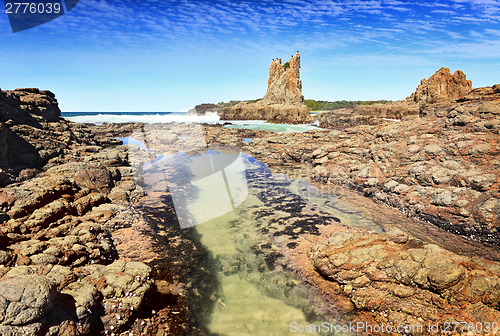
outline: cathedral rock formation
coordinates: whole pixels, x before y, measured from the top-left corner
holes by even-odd
[[[302,94],[302,83],[300,79],[300,54],[298,53],[294,56],[292,56],[288,64],[282,65],[281,63],[281,59],[273,60],[270,66],[269,71],[268,88],[266,93],[262,100],[263,103],[271,104],[292,103],[304,103],[304,98]]]
[[[303,123],[309,120],[310,113],[304,102],[304,98],[302,94],[302,84],[300,78],[300,55],[297,51],[297,54],[291,57],[290,61],[282,65],[281,59],[273,60],[270,66],[269,70],[268,89],[263,99],[254,103],[242,102],[234,106],[226,108],[221,112],[221,120],[267,120],[271,122],[292,123]]]

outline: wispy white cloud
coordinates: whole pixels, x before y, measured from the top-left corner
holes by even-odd
[[[110,50],[126,45],[131,49],[160,49],[179,50],[211,48],[229,51],[235,48],[251,48],[257,52],[264,50],[285,48],[292,45],[314,50],[330,50],[334,48],[355,54],[358,46],[369,52],[383,52],[406,49],[412,52],[437,43],[459,40],[478,39],[469,31],[482,31],[486,27],[494,32],[500,30],[500,0],[443,0],[439,1],[387,0],[265,0],[243,1],[202,0],[138,1],[85,0],[65,16],[37,29],[47,32],[67,30],[74,36],[104,46]],[[492,39],[498,39],[498,35],[489,34]]]

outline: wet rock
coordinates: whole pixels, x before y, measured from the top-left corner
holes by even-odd
[[[325,280],[341,288],[340,295],[348,297],[360,313],[368,311],[368,315],[361,315],[366,320],[370,314],[381,323],[400,319],[409,320],[417,320],[428,323],[437,321],[444,322],[451,313],[456,318],[472,318],[477,321],[488,316],[500,316],[496,299],[500,293],[500,287],[496,287],[500,280],[498,270],[494,271],[466,257],[458,256],[434,245],[424,244],[413,246],[407,235],[398,230],[384,234],[377,234],[372,232],[352,229],[339,228],[324,242],[313,248],[312,263]],[[477,305],[481,305],[481,309],[477,310]],[[385,317],[381,320],[377,319],[381,316]]]
[[[284,165],[290,163],[290,153],[301,153],[293,156],[299,162],[304,161],[312,167],[310,175],[317,182],[345,185],[392,206],[412,216],[417,216],[453,233],[461,234],[493,244],[500,242],[500,234],[495,226],[497,222],[494,201],[483,202],[498,194],[499,182],[497,158],[500,149],[498,142],[498,132],[493,128],[486,128],[486,124],[494,124],[498,117],[495,111],[499,108],[500,95],[489,88],[469,89],[471,84],[461,75],[451,75],[446,69],[439,72],[433,80],[427,82],[427,90],[421,87],[413,98],[427,96],[430,100],[420,107],[420,115],[399,121],[384,121],[371,126],[354,126],[346,121],[336,132],[316,131],[283,135],[263,135],[245,146],[257,158],[274,166]],[[456,123],[463,116],[467,116],[467,123]],[[444,88],[440,94],[437,89],[442,84]]]

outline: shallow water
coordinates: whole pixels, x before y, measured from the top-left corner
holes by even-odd
[[[244,155],[249,194],[245,202],[234,211],[224,216],[196,226],[201,242],[213,255],[220,265],[217,277],[220,285],[216,304],[208,326],[211,331],[223,335],[286,335],[291,333],[292,323],[303,326],[318,325],[328,320],[322,316],[322,308],[314,306],[321,299],[300,277],[286,262],[286,250],[294,240],[294,231],[304,230],[304,233],[315,234],[315,229],[331,218],[335,218],[348,225],[382,230],[372,222],[362,216],[355,210],[339,204],[337,196],[322,193],[304,180],[290,178],[283,174],[273,175],[266,166],[248,155]],[[306,333],[311,336],[320,333]]]
[[[198,116],[188,115],[184,112],[63,112],[62,116],[71,121],[78,123],[91,123],[95,124],[112,123],[125,123],[132,122],[149,124],[162,123],[169,123],[173,122],[177,123],[196,124],[216,124],[231,123],[223,127],[245,129],[259,131],[266,131],[279,133],[298,132],[304,132],[313,129],[318,129],[318,124],[314,125],[304,124],[300,125],[268,123],[262,120],[235,120],[229,121],[221,120],[216,112]]]
[[[269,123],[265,121],[255,120],[243,121],[230,121],[231,125],[225,125],[224,127],[228,128],[232,128],[245,129],[257,131],[266,131],[278,133],[303,132],[313,129],[319,129],[318,125],[301,124],[297,125],[289,124],[279,124]]]
[[[331,223],[337,223],[383,231],[381,228],[341,201],[334,195],[322,192],[304,180],[291,178],[285,174],[272,174],[266,165],[247,154],[228,149],[222,152],[203,148],[199,142],[195,142],[196,151],[190,154],[190,146],[179,146],[179,137],[174,141],[177,152],[158,139],[147,139],[149,133],[141,132],[126,141],[131,147],[129,157],[140,173],[136,178],[142,182],[146,192],[168,190],[172,197],[180,227],[194,227],[201,242],[214,261],[214,273],[217,290],[212,297],[213,310],[208,319],[203,315],[205,307],[192,307],[211,332],[220,335],[289,335],[294,327],[317,325],[335,318],[335,311],[331,310],[318,293],[306,283],[294,266],[289,263],[288,255],[296,246],[303,235],[319,235],[321,229]],[[190,139],[182,139],[184,144],[193,144]],[[193,291],[203,292],[205,288],[192,288]],[[308,336],[322,333],[309,332]]]

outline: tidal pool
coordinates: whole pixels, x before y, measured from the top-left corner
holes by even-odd
[[[145,193],[157,193],[162,191],[170,196],[176,213],[178,224],[181,229],[195,230],[195,235],[210,257],[214,288],[210,298],[212,309],[207,317],[206,302],[198,307],[194,304],[191,308],[208,330],[215,335],[288,335],[308,326],[326,326],[322,323],[334,323],[341,318],[316,289],[310,286],[298,267],[290,261],[290,254],[300,243],[303,237],[320,235],[322,229],[331,225],[345,225],[367,228],[380,232],[384,230],[333,194],[323,192],[304,180],[279,173],[273,174],[268,167],[251,156],[232,148],[210,148],[195,136],[185,137],[183,131],[173,135],[170,131],[163,139],[158,139],[158,131],[152,139],[147,132],[140,132],[125,141],[130,144],[129,159],[138,172],[136,178],[144,187]],[[188,290],[198,293],[207,292],[205,288],[193,284]],[[309,331],[308,335],[333,334]]]

